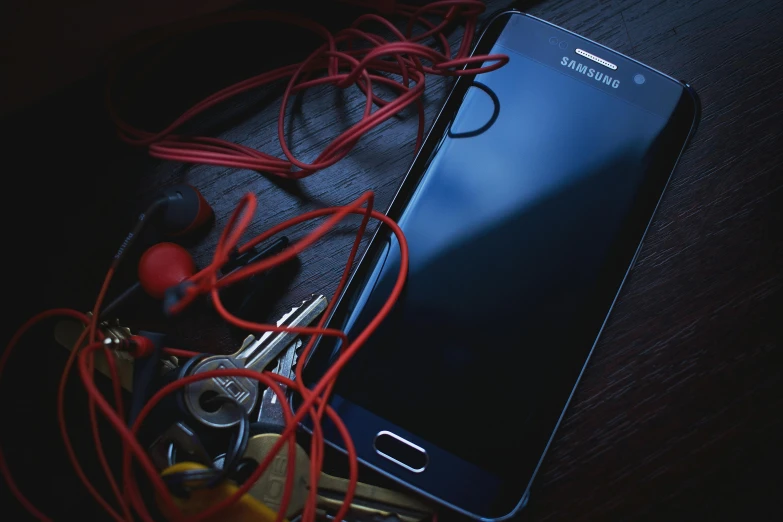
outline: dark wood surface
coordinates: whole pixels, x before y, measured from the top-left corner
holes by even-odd
[[[529,12],[609,46],[694,85],[702,99],[703,115],[699,129],[676,171],[649,232],[639,260],[622,293],[536,481],[524,520],[780,520],[783,459],[783,160],[783,5],[774,0],[606,0],[587,2],[549,0],[528,4]],[[102,109],[100,82],[84,82],[35,107],[4,120],[4,240],[8,311],[4,334],[34,312],[54,305],[88,309],[111,256],[130,225],[136,204],[159,188],[180,181],[198,186],[217,212],[217,225],[201,242],[190,247],[198,265],[208,264],[215,240],[240,196],[250,190],[258,195],[260,206],[251,230],[255,233],[315,206],[345,203],[370,188],[376,192],[378,208],[387,207],[413,156],[414,114],[385,123],[365,137],[347,159],[297,184],[280,184],[255,172],[157,161],[116,141]],[[2,386],[7,408],[1,436],[5,447],[41,436],[40,449],[8,455],[24,489],[52,512],[91,513],[59,448],[53,417],[53,386],[64,359],[46,332],[22,345]],[[267,151],[278,152],[275,128],[278,92],[272,89],[242,98],[200,120],[197,129]],[[324,89],[307,92],[292,120],[292,142],[301,158],[309,159],[356,116],[357,95]],[[279,308],[313,291],[328,293],[334,289],[352,237],[348,225],[300,257],[303,265]],[[168,329],[191,347],[208,351],[231,351],[237,337],[205,311],[169,326],[141,303],[122,316],[130,326]],[[148,106],[171,112],[197,95],[200,82],[178,75],[183,96],[148,100]],[[428,123],[443,102],[450,81],[431,77],[425,99]],[[237,61],[262,69],[270,59],[256,48],[239,49]],[[76,385],[71,388],[74,425],[85,421]],[[13,393],[30,380],[29,368],[41,370],[35,393]],[[198,58],[216,68],[227,65],[221,55]],[[118,289],[134,279],[131,269],[119,275]],[[332,12],[329,22],[339,26],[350,20]],[[0,498],[14,512],[8,493]],[[298,238],[307,226],[290,234]]]

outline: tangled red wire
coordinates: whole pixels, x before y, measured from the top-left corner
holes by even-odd
[[[204,26],[250,20],[291,25],[308,30],[323,38],[324,43],[299,64],[292,64],[257,75],[223,89],[205,98],[183,113],[163,129],[156,132],[139,129],[122,120],[112,102],[111,89],[107,95],[109,108],[122,139],[131,144],[147,147],[152,156],[162,159],[256,170],[286,178],[300,179],[336,163],[346,156],[365,133],[415,103],[419,114],[416,147],[421,145],[424,132],[424,109],[421,101],[427,74],[455,76],[492,71],[508,62],[506,55],[469,56],[478,16],[486,8],[480,0],[440,0],[417,7],[397,4],[392,13],[408,19],[404,33],[384,17],[374,14],[365,14],[356,19],[351,26],[333,35],[321,24],[282,13],[266,12],[227,13],[212,17],[207,21],[189,22],[182,30],[195,30]],[[244,92],[286,79],[288,83],[281,99],[278,122],[278,137],[284,158],[215,137],[185,136],[174,134],[179,127],[208,109]],[[292,95],[319,85],[330,85],[342,89],[356,85],[367,97],[361,120],[332,140],[311,162],[300,161],[291,150],[285,136],[286,110]],[[455,56],[443,31],[456,20],[464,20],[465,31]],[[383,85],[399,93],[395,99],[385,100],[373,92],[373,85]],[[360,29],[369,24],[378,24],[397,40],[389,41],[378,34]],[[433,39],[442,50],[436,50],[421,42]],[[441,17],[436,24],[428,16]],[[425,31],[413,34],[421,26]]]
[[[346,206],[315,210],[280,224],[239,246],[240,239],[252,221],[257,201],[252,194],[246,195],[230,218],[217,244],[212,263],[189,279],[193,283],[173,311],[178,313],[201,295],[208,294],[219,314],[229,323],[254,332],[288,330],[311,336],[301,357],[306,360],[318,336],[337,336],[343,340],[343,352],[312,390],[303,386],[301,365],[297,367],[294,382],[270,372],[259,373],[247,370],[215,370],[177,380],[158,391],[144,407],[131,428],[127,427],[114,354],[103,345],[97,318],[116,267],[110,266],[90,316],[71,309],[55,309],[38,314],[19,329],[0,358],[0,377],[15,346],[26,331],[47,318],[64,316],[79,320],[88,327],[76,342],[62,374],[57,400],[59,428],[71,463],[90,494],[115,521],[133,521],[133,510],[143,520],[153,520],[143,500],[132,468],[135,459],[171,517],[182,517],[161,477],[135,436],[150,411],[166,396],[198,380],[228,375],[247,377],[271,388],[280,397],[287,428],[267,457],[232,497],[226,499],[190,520],[204,520],[236,502],[263,473],[286,442],[289,467],[282,504],[276,519],[282,521],[292,496],[296,427],[307,415],[312,418],[310,489],[302,520],[315,520],[317,487],[323,463],[324,441],[320,423],[326,414],[341,433],[349,457],[350,483],[344,502],[335,519],[340,520],[347,514],[355,490],[358,468],[356,453],[346,428],[327,402],[340,371],[387,315],[403,288],[408,266],[407,243],[395,221],[372,209],[373,195],[370,191]],[[415,102],[419,108],[418,149],[424,134],[423,94],[426,74],[447,75],[475,74],[496,69],[509,61],[505,55],[468,56],[478,16],[485,8],[479,0],[441,0],[419,7],[396,5],[391,11],[408,19],[405,31],[398,30],[391,22],[376,14],[362,15],[348,28],[333,35],[316,23],[277,13],[231,13],[210,17],[209,24],[246,20],[287,23],[308,29],[323,37],[324,43],[304,61],[255,76],[206,97],[158,133],[138,129],[120,119],[111,102],[111,90],[107,92],[110,110],[122,139],[132,144],[147,146],[151,155],[162,159],[253,169],[288,178],[302,178],[342,160],[365,133]],[[218,290],[288,261],[324,236],[328,231],[351,214],[363,216],[334,297],[316,327],[286,328],[243,321],[229,313],[221,303]],[[400,245],[401,265],[395,286],[379,313],[355,339],[348,340],[344,332],[323,327],[348,279],[362,237],[370,218],[377,219],[394,233]],[[285,159],[217,138],[175,135],[180,126],[209,108],[245,91],[288,78],[288,83],[282,99],[278,123],[278,136]],[[310,164],[297,159],[287,145],[283,131],[289,97],[308,88],[327,84],[346,89],[354,84],[367,96],[362,119],[333,140]],[[64,397],[66,382],[76,361],[86,391],[96,453],[119,510],[102,497],[85,473],[73,448],[65,418]],[[242,253],[288,228],[315,219],[326,219],[319,227],[281,253],[219,278],[219,270],[234,249]],[[103,451],[97,424],[99,410],[123,440],[122,488]],[[113,381],[113,406],[99,391],[93,380],[94,356],[102,349]],[[31,503],[18,488],[0,450],[0,471],[13,494],[30,513],[42,520],[51,520]],[[465,33],[454,57],[443,30],[459,19],[464,20]],[[291,412],[279,384],[302,396],[303,402],[296,412]],[[376,22],[396,38],[394,42],[359,28]],[[400,93],[394,100],[384,100],[373,92],[373,85],[385,85]],[[195,352],[165,348],[169,354],[188,357]],[[431,38],[443,49],[439,52],[421,43]],[[192,22],[188,29],[203,27],[203,22]],[[430,21],[429,16],[441,17],[439,22]],[[413,34],[421,26],[425,31]]]
[[[345,285],[369,219],[377,219],[390,228],[400,244],[402,260],[396,284],[385,305],[364,331],[348,343],[339,357],[312,391],[302,385],[301,367],[297,368],[295,382],[267,371],[260,373],[249,370],[216,370],[180,379],[158,391],[144,407],[131,428],[126,426],[114,355],[101,341],[96,319],[115,269],[108,271],[91,316],[70,309],[56,309],[41,313],[23,325],[9,343],[0,361],[0,376],[12,351],[23,334],[37,323],[50,317],[65,316],[80,320],[88,327],[76,343],[77,348],[86,337],[88,345],[72,351],[62,376],[58,398],[58,414],[61,430],[68,454],[79,476],[91,494],[113,519],[120,521],[132,520],[131,506],[144,521],[153,520],[141,497],[131,463],[135,458],[158,496],[165,505],[165,512],[175,515],[179,512],[157,470],[136,438],[139,428],[150,412],[164,397],[194,382],[219,376],[240,376],[250,378],[272,388],[283,404],[287,428],[268,456],[235,494],[192,519],[203,520],[236,502],[264,472],[284,443],[288,442],[289,472],[278,520],[282,520],[291,497],[296,428],[306,415],[311,415],[314,428],[311,446],[311,487],[302,520],[313,520],[315,516],[317,485],[323,463],[324,440],[320,425],[324,415],[328,415],[343,437],[350,460],[350,483],[343,506],[336,516],[342,520],[350,506],[358,473],[356,454],[349,435],[339,418],[327,404],[327,398],[340,371],[386,316],[402,290],[407,272],[407,245],[403,233],[392,219],[372,209],[373,194],[369,191],[347,206],[315,210],[294,218],[268,230],[239,247],[239,240],[251,223],[257,204],[254,194],[246,195],[230,219],[218,243],[212,263],[190,278],[193,285],[180,303],[181,310],[200,295],[209,294],[217,310],[226,321],[253,331],[293,331],[312,336],[301,356],[306,358],[318,335],[337,336],[347,341],[344,332],[322,327]],[[217,290],[283,263],[302,252],[351,214],[360,214],[362,219],[339,284],[327,309],[316,327],[289,328],[244,321],[230,314],[222,304]],[[78,359],[80,377],[87,392],[98,456],[116,501],[121,509],[122,515],[99,493],[84,472],[72,447],[64,417],[64,388],[73,363]],[[244,252],[271,237],[293,226],[319,218],[327,219],[309,234],[281,253],[221,278],[216,277],[234,249]],[[97,435],[96,408],[103,414],[122,439],[124,449],[123,488],[119,487],[103,453],[100,439]],[[114,407],[110,404],[98,389],[93,379],[94,354],[99,350],[104,350],[114,385]],[[0,451],[0,469],[11,490],[30,513],[42,520],[51,520],[31,504],[18,488]],[[304,401],[296,413],[291,412],[279,383],[302,395]],[[191,357],[195,352],[167,349],[168,353]]]

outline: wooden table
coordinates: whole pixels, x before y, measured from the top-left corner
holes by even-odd
[[[550,0],[528,4],[528,11],[692,83],[703,98],[701,127],[677,169],[636,264],[537,479],[530,504],[521,520],[780,520],[783,455],[783,117],[783,5],[774,0],[609,0],[577,2]],[[182,181],[196,185],[216,209],[217,225],[192,251],[198,265],[208,264],[219,232],[240,196],[252,190],[261,203],[251,230],[256,233],[315,206],[343,203],[372,188],[380,208],[386,208],[413,156],[414,114],[386,123],[365,137],[346,160],[299,183],[279,183],[255,172],[157,161],[116,141],[101,104],[101,83],[88,80],[33,108],[5,118],[4,223],[8,314],[4,334],[36,311],[53,306],[90,307],[111,256],[131,224],[136,202],[163,186]],[[95,509],[76,482],[60,448],[52,403],[64,357],[46,327],[24,342],[3,382],[6,413],[2,426],[4,448],[24,490],[50,513],[78,513],[87,520]],[[170,75],[146,104],[150,114],[171,113],[199,92],[247,67],[261,69],[278,58],[263,51],[268,32],[233,35],[233,55],[200,56],[203,72],[193,77]],[[268,151],[277,151],[275,127],[278,90],[247,96],[200,121],[201,130]],[[308,92],[293,120],[292,141],[301,157],[308,158],[355,118],[356,96],[323,89]],[[332,292],[351,239],[349,226],[301,256],[302,267],[279,309],[313,291]],[[129,326],[168,329],[193,349],[230,351],[237,337],[206,311],[170,326],[141,303],[122,313]],[[82,398],[75,384],[70,387],[69,411],[82,449],[90,449]],[[428,122],[442,103],[450,82],[432,77],[426,97]],[[32,452],[8,451],[11,443],[29,444],[33,433],[42,440]],[[347,22],[339,13],[312,12],[338,26]],[[117,290],[133,281],[131,268],[118,276]],[[12,514],[17,507],[4,487],[0,497]]]

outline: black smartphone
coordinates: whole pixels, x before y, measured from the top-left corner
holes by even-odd
[[[405,289],[391,314],[340,375],[331,404],[346,424],[363,463],[450,508],[475,518],[497,520],[511,515],[525,505],[533,479],[628,272],[672,172],[698,120],[699,106],[695,92],[686,84],[598,44],[532,16],[513,11],[498,14],[485,29],[473,53],[505,53],[510,63],[492,72],[459,79],[388,211],[403,229],[410,247],[410,267]],[[399,246],[392,234],[379,230],[330,319],[328,327],[345,329],[350,339],[363,329],[387,298],[399,270]],[[322,338],[306,367],[305,380],[312,386],[341,348],[337,341]],[[342,441],[332,426],[325,427],[328,442],[340,449]]]

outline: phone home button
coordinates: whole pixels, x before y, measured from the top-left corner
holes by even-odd
[[[428,463],[428,456],[424,448],[412,443],[401,437],[389,431],[380,431],[376,436],[373,443],[375,451],[384,458],[414,473],[420,473],[424,471]]]

